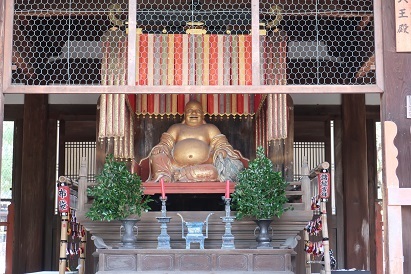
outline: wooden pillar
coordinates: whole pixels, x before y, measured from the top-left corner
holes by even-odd
[[[13,164],[12,185],[13,193],[14,213],[15,211],[14,218],[13,246],[12,267],[12,273],[18,273],[14,270],[19,269],[20,260],[18,260],[19,254],[18,243],[20,243],[20,238],[18,232],[18,228],[20,227],[18,218],[20,210],[21,191],[21,187],[22,165],[22,160],[23,152],[22,154],[23,134],[23,120],[22,118],[23,108],[22,106],[20,111],[21,117],[19,117],[15,120],[14,133],[13,140],[14,138],[13,157]]]
[[[0,0],[0,60],[2,60],[0,63],[0,91],[2,95],[3,93],[3,85],[4,65],[4,61],[3,63],[4,57],[4,41],[5,35],[4,31],[5,23],[4,17],[5,19],[5,1],[7,0]],[[3,105],[4,103],[2,100],[1,104]],[[2,135],[2,131],[0,134]]]
[[[335,167],[334,178],[335,188],[336,210],[336,215],[329,214],[330,220],[334,222],[334,227],[330,227],[330,231],[334,234],[336,245],[332,247],[334,249],[337,262],[337,268],[345,268],[345,228],[345,224],[343,216],[345,216],[344,199],[344,184],[343,177],[344,179],[343,162],[342,155],[344,154],[342,146],[343,133],[342,124],[342,120],[339,118],[335,120],[334,145],[335,154],[334,156],[335,162]]]
[[[5,4],[5,0],[0,0],[0,57],[0,61],[1,59],[0,66],[0,153],[2,150],[3,131],[4,111],[4,101],[3,86],[4,64],[3,59],[4,61],[4,26]],[[12,267],[10,255],[12,254],[12,241],[7,236],[6,257],[6,272],[11,274],[11,265]],[[1,169],[1,156],[0,158],[0,171]],[[13,224],[15,222],[9,219]],[[9,235],[13,235],[13,233],[9,233]],[[0,196],[1,198],[1,191]]]
[[[376,220],[375,208],[377,197],[377,157],[376,136],[375,132],[376,132],[375,119],[367,119],[367,154],[368,176],[368,199],[369,217],[370,221],[369,226],[369,231],[370,255],[369,253],[370,261],[370,269],[371,273],[377,273],[376,266],[379,258],[377,258],[378,247],[380,247],[377,242],[382,242],[380,238],[376,239]]]
[[[2,60],[0,63],[0,153],[2,150],[2,141],[4,113],[4,101],[3,86],[4,64],[3,62],[4,58],[4,42],[3,44],[4,38],[4,21],[5,5],[5,1],[1,0],[0,1],[0,42],[1,40],[0,47],[0,60]],[[0,171],[1,169],[1,156],[0,158]]]
[[[46,175],[47,164],[46,157],[47,153],[46,149],[47,145],[47,113],[48,95],[26,95],[25,98],[23,120],[23,149],[21,182],[20,193],[15,193],[20,196],[20,212],[15,212],[19,219],[17,231],[19,235],[18,252],[18,258],[19,264],[17,264],[18,269],[12,269],[16,273],[25,273],[43,270],[43,256],[45,233],[45,222],[46,188],[47,184]]]
[[[290,182],[295,180],[294,179],[294,106],[293,101],[290,95],[287,95],[287,113],[288,119],[287,124],[287,139],[285,140],[285,144],[284,169],[284,176],[286,180]]]
[[[382,76],[384,80],[384,91],[381,106],[381,118],[383,134],[384,205],[385,263],[386,273],[411,273],[411,234],[410,228],[411,222],[411,170],[410,166],[411,156],[410,150],[411,134],[411,119],[407,117],[406,96],[411,96],[411,79],[410,75],[411,67],[411,52],[396,52],[396,39],[397,31],[395,23],[398,14],[395,10],[395,4],[401,1],[383,1],[382,10],[383,56],[384,65]]]
[[[375,244],[376,248],[375,253],[375,272],[372,273],[379,274],[383,274],[384,272],[384,265],[383,260],[384,262],[383,249],[383,231],[382,210],[382,206],[379,202],[375,202],[375,228],[376,226],[375,235]]]
[[[344,197],[345,227],[345,257],[346,261],[345,268],[354,268],[362,270],[369,270],[370,266],[369,254],[370,250],[369,237],[369,227],[368,190],[367,146],[366,123],[365,95],[362,94],[342,95],[343,135],[343,175]]]
[[[57,119],[48,119],[47,134],[47,140],[46,153],[47,163],[45,167],[46,177],[44,188],[46,192],[46,201],[45,208],[46,206],[45,225],[45,235],[47,235],[45,239],[44,260],[43,270],[53,270],[57,268],[59,260],[58,246],[54,245],[59,236],[60,218],[59,214],[55,214],[55,202],[56,180],[56,163],[57,131]]]

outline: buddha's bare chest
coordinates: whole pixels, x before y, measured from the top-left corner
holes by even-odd
[[[177,142],[180,141],[187,139],[195,139],[200,140],[207,143],[207,144],[210,142],[209,133],[206,127],[189,127],[187,126],[182,128],[182,129],[179,133],[176,139]]]

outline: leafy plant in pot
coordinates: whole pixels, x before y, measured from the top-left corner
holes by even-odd
[[[265,156],[263,147],[257,147],[257,157],[249,162],[249,166],[241,171],[238,175],[235,190],[232,196],[233,202],[233,206],[236,211],[237,220],[246,217],[252,218],[258,226],[259,230],[259,235],[255,238],[258,243],[257,248],[272,248],[272,237],[268,232],[271,223],[274,217],[279,217],[291,207],[284,206],[288,201],[285,193],[288,184],[282,176],[281,172],[274,171],[272,161]]]
[[[152,201],[151,197],[143,194],[142,182],[139,176],[130,172],[127,167],[125,162],[115,161],[114,156],[111,154],[107,155],[103,169],[96,177],[97,185],[88,189],[88,195],[92,196],[94,200],[90,209],[85,216],[94,221],[111,221],[118,220],[123,222],[124,233],[122,239],[122,248],[135,248],[136,237],[134,234],[134,228],[141,215],[142,211],[146,211],[150,209],[148,203]]]

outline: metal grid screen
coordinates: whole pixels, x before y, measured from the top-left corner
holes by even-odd
[[[302,173],[301,168],[305,161],[306,163],[307,161],[309,170],[316,168],[319,164],[325,161],[325,142],[294,142],[294,179],[298,181]]]
[[[77,179],[79,175],[79,171],[82,157],[86,157],[87,163],[87,182],[94,182],[95,180],[96,144],[96,142],[65,142],[65,150],[64,175],[72,179]]]
[[[128,0],[102,0],[96,1],[70,0],[43,0],[31,1],[15,0],[13,25],[12,80],[13,84],[42,85],[60,84],[65,85],[126,85],[128,61],[134,62],[136,70],[136,85],[250,85],[252,72],[251,19],[251,0],[231,0],[227,1],[205,0],[176,1],[168,0],[143,0],[129,6],[136,7],[137,28],[136,41],[136,52],[132,53],[133,58],[127,60],[127,32],[129,8]],[[259,4],[260,42],[260,85],[375,84],[373,1],[317,0],[263,0]]]

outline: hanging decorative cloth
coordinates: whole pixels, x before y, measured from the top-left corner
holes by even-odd
[[[305,245],[304,250],[306,253],[311,254],[315,256],[320,256],[324,255],[324,246],[322,241],[314,242],[309,241],[305,241]]]
[[[267,101],[267,137],[268,141],[273,140],[283,139],[287,138],[287,123],[288,119],[287,114],[287,94],[269,94]]]
[[[318,235],[322,230],[322,221],[321,216],[316,219],[309,222],[308,223],[304,229],[311,235]]]
[[[134,130],[133,129],[133,112],[129,101],[125,94],[102,94],[100,98],[99,108],[100,112],[99,129],[98,138],[100,142],[106,141],[113,142],[114,148],[114,158],[130,159],[134,158],[134,147],[132,143]],[[101,38],[103,55],[101,69],[101,85],[127,85],[127,60],[128,56],[127,51],[128,47],[127,40],[127,34],[115,24],[116,26],[107,31]]]
[[[99,109],[100,109],[99,122],[98,138],[100,142],[114,142],[114,157],[124,159],[134,159],[134,147],[133,143],[134,139],[134,117],[127,97],[123,94],[103,94],[100,96]]]
[[[150,34],[138,32],[136,38],[136,85],[150,85],[157,86],[180,85],[252,85],[251,35],[183,34]],[[265,121],[257,120],[257,144],[265,147],[269,140],[285,139],[287,135],[287,98],[285,94],[271,94],[267,96],[258,94],[170,94],[166,93],[159,94],[138,94],[134,95],[112,94],[102,95],[100,99],[100,117],[98,138],[100,142],[114,142],[114,154],[115,158],[130,159],[134,158],[133,115],[180,115],[184,113],[184,106],[191,98],[200,101],[206,113],[213,116],[226,115],[253,116],[264,111],[264,115],[260,115]],[[101,37],[103,58],[101,72],[101,85],[127,85],[127,68],[128,62],[127,47],[127,33],[118,27],[113,27]],[[281,85],[286,84],[286,37],[284,33],[277,31],[269,34],[260,36],[262,85]],[[266,106],[263,111],[263,104],[266,97]]]

